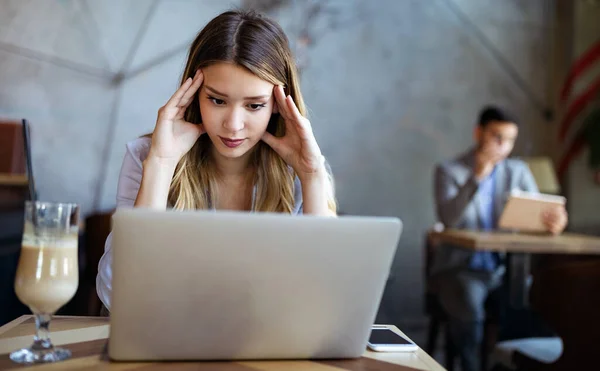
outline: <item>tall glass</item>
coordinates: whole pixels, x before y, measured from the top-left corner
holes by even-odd
[[[20,301],[29,307],[35,316],[36,332],[32,346],[10,353],[10,359],[18,363],[38,363],[55,362],[67,359],[72,355],[69,350],[53,347],[49,337],[49,327],[51,316],[74,296],[78,286],[78,233],[79,207],[75,204],[39,202],[27,201],[25,207],[24,233],[15,282],[15,291]]]

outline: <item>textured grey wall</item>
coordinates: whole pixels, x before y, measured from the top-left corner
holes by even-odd
[[[475,117],[480,106],[491,101],[511,107],[524,122],[518,150],[521,154],[547,153],[552,129],[539,112],[549,98],[547,61],[550,29],[547,0],[509,1],[475,0],[356,0],[318,1],[251,0],[229,3],[218,1],[107,1],[7,0],[0,2],[0,117],[29,118],[33,124],[34,166],[42,199],[74,200],[82,204],[86,212],[111,209],[115,202],[116,181],[126,142],[153,129],[156,112],[176,88],[183,66],[187,45],[202,26],[217,13],[233,5],[258,5],[281,22],[287,31],[301,67],[303,89],[317,138],[336,175],[340,208],[347,213],[367,215],[392,215],[402,217],[405,227],[381,315],[392,321],[413,319],[421,316],[423,232],[434,222],[431,176],[434,163],[468,148]],[[124,72],[124,79],[114,78],[118,72]]]

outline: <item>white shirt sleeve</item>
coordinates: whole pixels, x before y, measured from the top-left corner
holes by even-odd
[[[151,142],[149,138],[141,138],[127,144],[126,151],[123,161],[119,177],[117,191],[117,208],[129,208],[133,207],[139,190],[142,177],[142,161],[147,156]],[[98,268],[98,274],[96,280],[97,293],[100,299],[107,309],[110,309],[110,302],[112,286],[112,231],[106,241],[104,254],[100,260]]]

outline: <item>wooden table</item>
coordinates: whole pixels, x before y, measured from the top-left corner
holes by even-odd
[[[530,254],[555,254],[600,255],[600,238],[586,235],[566,233],[556,236],[545,234],[533,234],[502,232],[489,232],[466,230],[447,229],[442,231],[429,231],[428,238],[432,243],[441,242],[459,246],[466,249],[494,251],[507,253],[507,269],[506,280],[509,287],[510,300],[513,307],[518,308],[528,305],[527,281],[530,273]]]
[[[152,363],[111,363],[103,353],[109,333],[109,319],[104,317],[79,317],[57,316],[51,322],[51,338],[54,344],[62,346],[72,350],[73,359],[59,363],[33,366],[32,370],[159,370],[211,370],[242,371],[261,370],[265,371],[278,370],[288,370],[301,371],[308,370],[323,371],[346,370],[386,370],[409,371],[419,370],[444,371],[441,366],[420,348],[416,352],[398,353],[378,353],[366,351],[362,358],[350,360],[278,361],[224,362],[174,362]],[[0,369],[15,369],[23,367],[12,362],[8,355],[11,351],[31,344],[35,328],[33,316],[22,316],[0,328]],[[396,327],[390,326],[395,332],[402,333]]]
[[[432,231],[428,233],[428,238],[474,250],[485,250],[503,252],[532,253],[557,254],[587,254],[600,255],[600,238],[585,235],[565,233],[561,235],[555,236],[539,234],[528,234],[501,232],[483,232],[467,230],[448,229],[443,231]]]

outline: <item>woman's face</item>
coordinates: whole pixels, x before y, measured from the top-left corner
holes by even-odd
[[[248,153],[261,139],[267,128],[270,118],[276,108],[274,101],[273,91],[274,85],[258,77],[243,67],[228,63],[218,63],[202,69],[204,76],[204,81],[198,96],[203,125],[214,146],[215,150],[221,155],[228,158],[239,158]]]

